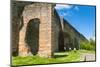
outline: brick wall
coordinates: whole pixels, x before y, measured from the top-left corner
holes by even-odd
[[[55,51],[64,50],[65,45],[64,44],[68,43],[73,49],[73,45],[76,39],[77,43],[78,43],[80,35],[75,30],[74,28],[73,30],[73,27],[69,25],[67,21],[64,21],[64,29],[62,30],[60,18],[57,13],[55,9],[54,8],[55,4],[41,3],[33,3],[27,2],[19,3],[15,2],[18,3],[11,9],[13,10],[12,13],[12,43],[13,53],[16,53],[21,56],[26,56],[34,54],[37,54],[42,57],[53,57],[53,54]],[[72,43],[70,44],[69,44],[69,40]]]
[[[19,45],[20,45],[19,48],[19,54],[22,55],[28,55],[28,53],[33,53],[29,51],[31,50],[30,49],[27,43],[26,44],[24,40],[25,38],[27,25],[29,22],[31,20],[35,18],[38,18],[40,20],[39,29],[39,44],[38,55],[40,56],[51,57],[53,54],[53,49],[52,51],[53,46],[51,45],[54,45],[52,38],[54,39],[52,36],[52,25],[53,25],[52,21],[51,17],[52,19],[52,11],[53,13],[52,9],[52,5],[51,4],[41,3],[32,3],[34,4],[26,5],[23,12],[23,21],[24,25],[21,30],[20,32],[20,36]],[[23,50],[23,49],[29,49],[24,51]],[[23,46],[27,48],[20,47]],[[27,53],[22,53],[25,52]]]

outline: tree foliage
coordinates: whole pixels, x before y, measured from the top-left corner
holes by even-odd
[[[91,39],[87,42],[81,42],[80,47],[80,49],[91,50],[95,50],[96,48],[95,40]]]

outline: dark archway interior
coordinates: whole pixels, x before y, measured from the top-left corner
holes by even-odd
[[[79,42],[77,38],[74,38],[74,45],[77,51],[78,49],[79,51]]]
[[[64,36],[62,31],[59,31],[58,42],[58,51],[64,51]]]
[[[64,49],[68,51],[70,50],[71,46],[71,39],[70,35],[71,37],[70,33],[66,32],[62,32],[64,33]]]
[[[30,50],[33,55],[36,55],[38,51],[39,47],[39,28],[40,20],[37,18],[33,18],[35,19],[32,19],[28,22],[26,32],[25,41],[29,47]]]

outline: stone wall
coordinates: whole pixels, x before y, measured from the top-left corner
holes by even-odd
[[[54,46],[53,50],[54,52],[59,51],[59,33],[61,29],[61,25],[60,21],[59,16],[56,10],[53,8],[53,13],[52,14],[53,18],[52,16],[53,23],[52,27],[53,33],[52,32],[53,36],[52,34],[52,40],[54,41],[53,44],[54,42],[53,48]]]
[[[54,39],[52,35],[53,31],[52,33],[53,30],[52,29],[53,22],[52,18],[52,14],[53,10],[52,11],[53,6],[51,4],[41,3],[32,3],[34,4],[26,5],[23,11],[23,22],[24,26],[22,28],[20,32],[20,38],[21,38],[19,43],[20,47],[19,45],[19,52],[21,56],[23,53],[22,49],[24,49],[24,48],[20,46],[23,46],[28,47],[28,51],[29,53],[33,53],[29,51],[30,50],[31,50],[27,43],[26,44],[24,40],[25,38],[27,25],[29,22],[31,20],[35,18],[38,18],[40,20],[39,27],[39,41],[38,45],[39,43],[38,55],[47,57],[51,57],[53,54],[53,49],[52,48],[54,44],[54,40],[52,39]],[[34,36],[34,33],[33,34]],[[21,44],[22,43],[24,44]]]
[[[20,5],[20,4],[16,2],[12,2],[11,7],[12,11],[11,9],[11,36],[12,34],[11,38],[12,52],[13,55],[17,56],[18,55],[18,51],[19,43],[18,45],[19,41],[19,33],[20,27],[20,23],[22,20],[21,21],[22,16],[21,18],[22,13],[21,15],[23,8],[24,5]]]
[[[87,41],[87,39],[80,33],[71,25],[69,23],[67,20],[63,19],[64,21],[64,34],[65,40],[64,41],[64,45],[68,47],[67,48],[69,47],[73,50],[75,48],[78,50],[80,47],[80,41]],[[68,39],[68,38],[69,38],[70,39]],[[69,43],[68,41],[69,40]],[[67,44],[66,45],[66,43],[67,43]]]
[[[26,56],[34,54],[35,55],[37,54],[42,57],[53,57],[53,53],[56,51],[64,51],[64,47],[66,48],[65,50],[70,49],[67,47],[70,47],[72,49],[76,48],[79,49],[77,46],[79,46],[79,42],[78,41],[83,39],[84,40],[86,39],[75,29],[66,21],[63,18],[63,28],[62,25],[60,17],[57,12],[54,8],[55,4],[44,3],[24,2],[16,2],[16,0],[14,4],[13,2],[12,13],[12,23],[11,21],[12,27],[12,48],[13,54],[16,53],[20,56]]]
[[[12,12],[11,22],[12,20],[11,25],[12,25],[11,30],[12,34],[11,32],[12,37],[11,35],[11,40],[12,52],[13,55],[17,55],[18,53],[18,48],[19,36],[18,38],[19,34],[18,35],[19,31],[19,26],[17,22],[19,22],[19,19],[14,19],[17,18],[18,18],[18,16],[16,12],[12,11],[11,14]],[[13,10],[17,10],[13,5],[12,9],[13,7]]]

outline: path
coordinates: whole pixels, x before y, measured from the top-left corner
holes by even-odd
[[[95,61],[95,54],[86,53],[82,53],[81,56],[81,60],[79,61]]]

